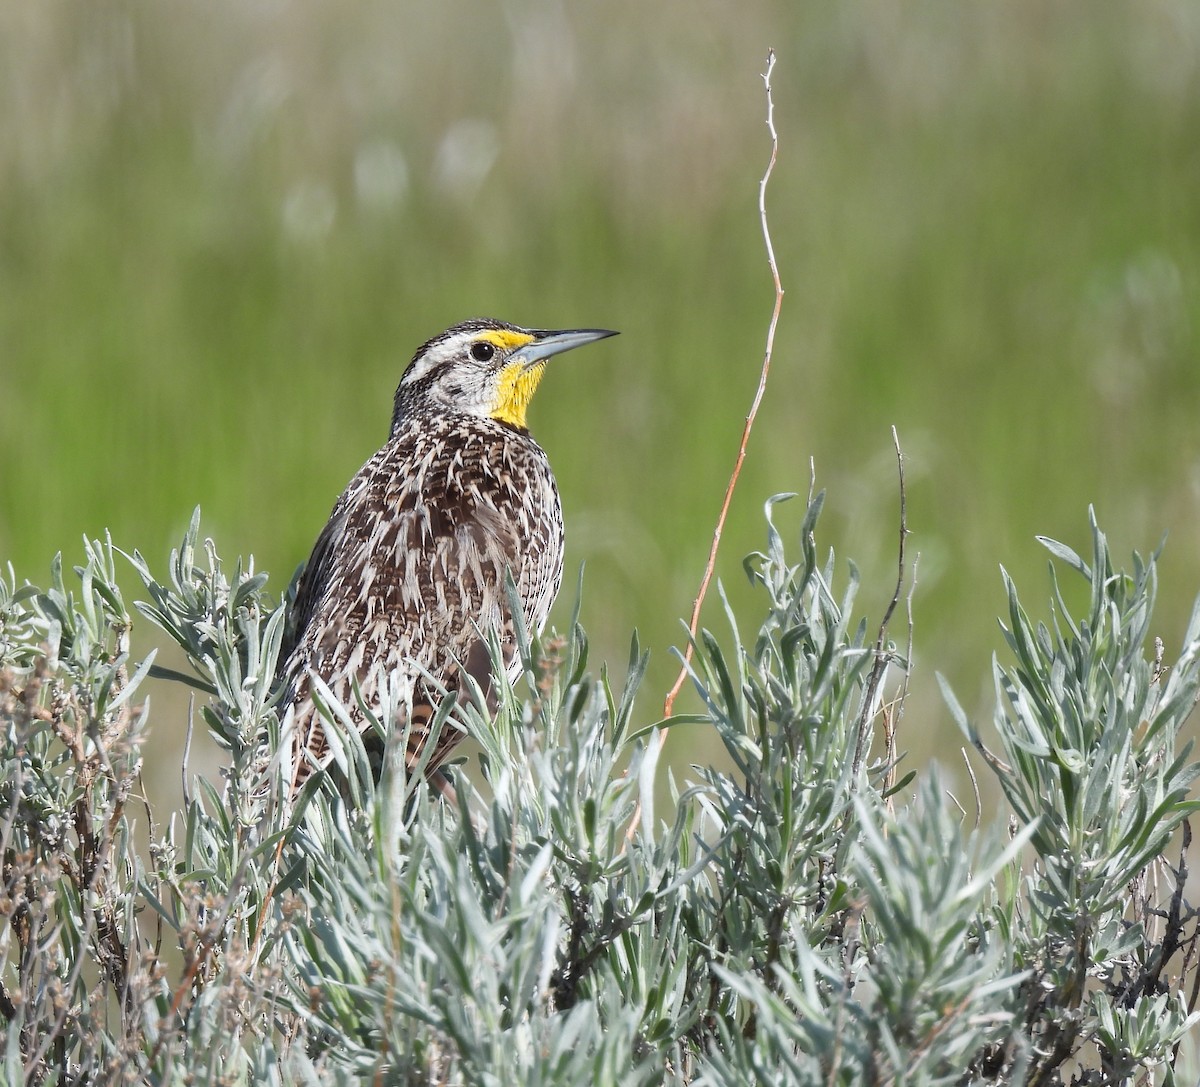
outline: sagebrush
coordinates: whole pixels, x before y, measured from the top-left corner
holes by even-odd
[[[1180,736],[1200,691],[1200,610],[1168,666],[1151,627],[1156,554],[1119,572],[1093,520],[1089,558],[1047,540],[1058,569],[1090,586],[1085,613],[1073,616],[1055,585],[1047,620],[1032,621],[1008,582],[1008,664],[995,663],[996,713],[985,732],[946,690],[948,705],[1010,808],[1007,820],[981,829],[954,804],[936,768],[898,766],[874,734],[882,718],[896,729],[902,654],[854,613],[857,573],[817,554],[818,495],[785,549],[777,499],[767,504],[767,547],[745,561],[761,610],[698,636],[691,673],[701,709],[660,723],[635,698],[646,660],[634,638],[624,677],[592,669],[577,612],[563,634],[521,638],[525,677],[495,711],[446,706],[441,727],[464,727],[480,743],[478,758],[453,770],[453,803],[388,759],[377,782],[361,739],[335,704],[327,713],[336,761],[290,804],[280,765],[289,727],[276,715],[272,679],[287,613],[251,562],[226,571],[195,519],[161,579],[143,557],[94,540],[71,573],[55,560],[47,589],[0,578],[0,718],[3,736],[0,1016],[5,1024],[4,1076],[11,1083],[599,1083],[1010,1084],[1179,1082],[1197,999],[1197,911],[1186,901],[1188,826],[1198,765]],[[154,676],[197,686],[202,721],[229,753],[222,781],[194,780],[181,812],[150,811],[139,780]],[[696,765],[682,783],[658,767],[663,741],[682,746],[699,730],[716,731],[727,757],[722,767]],[[136,642],[147,618],[183,648],[194,674],[168,676]],[[118,584],[131,568],[144,588],[129,606]],[[392,710],[365,705],[383,734]]]

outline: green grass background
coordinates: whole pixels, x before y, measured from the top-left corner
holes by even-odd
[[[1039,532],[1086,548],[1089,502],[1120,553],[1153,547],[1168,530],[1157,623],[1171,656],[1199,586],[1200,6],[1189,0],[1019,0],[981,6],[948,0],[593,2],[298,3],[200,0],[0,0],[0,557],[39,583],[55,550],[77,561],[80,535],[110,528],[118,544],[148,553],[160,568],[197,502],[225,558],[252,553],[280,591],[309,548],[344,482],[385,437],[393,388],[416,344],[455,320],[483,313],[537,326],[611,326],[624,335],[554,363],[530,415],[558,473],[568,525],[567,582],[587,562],[583,617],[597,657],[623,664],[632,627],[655,654],[641,712],[651,721],[675,672],[669,652],[690,606],[759,366],[772,299],[755,204],[768,149],[761,70],[773,45],[780,159],[767,199],[786,295],[771,377],[718,567],[748,626],[757,613],[740,574],[741,557],[763,541],[762,502],[771,492],[808,489],[810,460],[829,496],[819,540],[862,567],[861,607],[875,623],[891,593],[898,523],[892,424],[907,454],[910,555],[921,554],[914,609],[917,672],[902,737],[915,756],[954,760],[959,740],[936,693],[935,669],[948,675],[966,704],[985,712],[1004,562],[1039,615],[1048,592]],[[179,739],[184,711],[167,689],[158,727]],[[705,756],[695,734],[674,742],[679,762]]]

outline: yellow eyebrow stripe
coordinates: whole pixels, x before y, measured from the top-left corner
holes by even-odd
[[[489,342],[499,349],[506,352],[526,345],[534,341],[534,337],[524,332],[496,329],[498,330],[486,330],[479,333],[476,340]]]

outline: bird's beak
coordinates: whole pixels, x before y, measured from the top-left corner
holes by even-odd
[[[583,345],[618,334],[614,331],[601,329],[584,329],[580,330],[553,331],[532,330],[534,340],[514,353],[511,361],[518,361],[528,366],[542,362],[553,356]]]

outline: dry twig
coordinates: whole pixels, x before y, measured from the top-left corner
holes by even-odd
[[[719,546],[734,492],[746,454],[750,434],[764,394],[769,373],[775,336],[784,293],[777,265],[766,212],[766,190],[777,159],[778,138],[774,122],[774,105],[771,79],[776,60],[775,49],[769,49],[766,70],[762,75],[767,99],[766,123],[771,137],[771,149],[768,164],[759,184],[758,211],[767,257],[775,292],[774,304],[768,328],[764,355],[757,389],[746,418],[732,473],[726,488],[701,582],[693,607],[689,625],[690,639],[684,653],[684,663],[664,702],[664,716],[669,718],[673,713],[675,701],[688,675],[688,666],[693,656],[702,606],[714,573]],[[660,732],[660,740],[665,743],[665,729]]]
[[[768,263],[775,291],[774,304],[768,327],[764,354],[757,388],[745,421],[733,469],[725,491],[699,589],[693,605],[689,627],[689,637],[680,671],[664,702],[664,717],[669,719],[673,715],[675,701],[686,680],[698,633],[701,609],[714,573],[721,538],[732,499],[745,457],[752,428],[765,392],[773,352],[774,340],[784,293],[779,274],[766,212],[766,190],[776,162],[778,153],[778,137],[774,122],[774,103],[771,79],[776,60],[775,50],[771,47],[768,51],[766,71],[762,75],[767,101],[766,121],[771,141],[769,160],[759,184],[758,210]],[[626,841],[631,839],[641,818],[641,805],[638,801],[625,834]],[[660,747],[665,744],[667,730],[665,725],[657,734]]]
[[[892,430],[899,481],[899,537],[897,563],[897,578],[894,593],[886,609],[878,631],[874,654],[875,660],[867,681],[853,764],[853,774],[856,778],[866,753],[870,722],[875,713],[875,704],[885,673],[894,656],[887,648],[887,629],[902,594],[906,571],[907,510],[903,455],[896,429],[893,425]],[[894,754],[895,736],[889,723],[888,746],[890,756]],[[902,711],[902,698],[897,709],[897,718]]]

